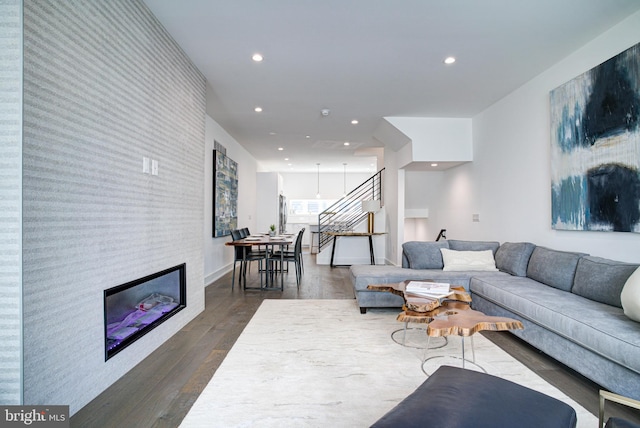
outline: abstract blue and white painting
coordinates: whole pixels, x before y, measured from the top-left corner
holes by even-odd
[[[213,237],[221,237],[230,235],[232,230],[237,229],[238,172],[237,163],[218,150],[214,150],[213,173],[213,233]]]
[[[551,91],[550,96],[551,118],[551,175],[552,197],[552,225],[553,229],[640,232],[640,43],[605,62]]]

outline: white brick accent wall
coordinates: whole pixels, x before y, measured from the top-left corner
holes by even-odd
[[[22,0],[8,0],[0,2],[0,50],[2,54],[0,78],[0,276],[0,403],[12,405],[22,404],[22,322],[21,318],[22,296],[21,258],[22,198]]]
[[[24,400],[26,404],[70,404],[72,415],[159,346],[204,308],[203,254],[205,79],[141,1],[40,0],[24,2],[24,187],[23,274],[24,302]],[[104,362],[103,290],[185,262],[187,267],[187,308],[108,361]],[[159,174],[143,173],[144,157],[157,161]]]

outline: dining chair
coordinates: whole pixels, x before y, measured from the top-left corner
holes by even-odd
[[[301,270],[301,274],[304,270],[304,266],[302,254],[302,243],[303,235],[305,231],[305,227],[300,230],[300,248],[299,261]]]
[[[290,258],[294,256],[295,248],[295,241],[294,244],[294,250],[290,250],[288,244],[283,251],[284,251],[284,255],[290,257]],[[301,253],[300,255],[300,266],[302,271],[304,271],[303,260]],[[304,234],[305,228],[301,228],[303,229],[300,229],[299,234]],[[287,268],[283,271],[288,272],[288,265]],[[281,253],[278,253],[278,257],[279,255]],[[296,237],[298,236],[297,234]]]
[[[274,260],[282,260],[283,263],[286,262],[288,266],[289,262],[295,264],[296,281],[298,288],[300,283],[302,272],[302,240],[303,234],[305,229],[303,227],[299,232],[294,245],[294,251],[286,251],[284,250],[274,251],[272,256]],[[282,274],[283,265],[280,268]]]
[[[265,260],[265,252],[253,251],[252,252],[251,247],[245,246],[234,246],[234,267],[232,277],[232,291],[235,284],[235,278],[236,264],[239,260],[240,262],[239,286],[244,278],[244,287],[246,290],[246,276],[247,266],[253,261],[259,261],[260,281],[262,285],[262,275],[263,271],[262,266],[262,261]],[[243,236],[242,230],[231,230],[232,241],[242,239],[249,235]]]
[[[239,229],[233,229],[235,230],[231,230],[231,233],[232,241],[236,241],[237,240],[242,239],[242,237],[241,233]]]
[[[264,272],[263,263],[266,260],[265,251],[252,251],[248,246],[242,246],[243,250],[245,251],[244,260],[244,265],[242,271],[244,282],[243,288],[247,290],[246,281],[247,267],[248,265],[250,270],[250,266],[251,262],[255,261],[259,261],[258,271],[260,275],[260,288],[262,288],[263,281],[262,276]]]
[[[267,246],[258,245],[256,250],[254,246],[246,249],[246,251],[249,251],[248,255],[250,259],[256,260],[260,258],[260,255],[263,259],[265,257],[268,250]],[[240,233],[243,239],[251,235],[249,228],[245,227],[245,228],[240,229]],[[249,271],[251,270],[251,266],[249,263]]]
[[[299,261],[301,272],[305,271],[304,270],[304,266],[302,254],[302,238],[306,228],[302,228],[299,232],[300,238],[300,252]],[[294,250],[292,251],[288,250],[289,247],[287,245],[287,249],[285,251],[285,255],[289,255],[287,256],[292,257],[294,256],[295,248],[295,244],[294,246]]]
[[[234,246],[234,262],[232,278],[232,290],[233,290],[235,282],[236,263],[239,261],[241,263],[240,268],[240,273],[242,270],[244,259],[244,248],[241,246]],[[231,233],[232,241],[236,241],[242,238],[239,230],[232,230]],[[242,276],[239,274],[239,284],[240,286]]]

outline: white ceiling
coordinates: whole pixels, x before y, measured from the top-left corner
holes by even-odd
[[[213,118],[258,160],[262,169],[272,171],[316,172],[318,162],[322,171],[342,172],[346,162],[348,172],[374,172],[372,157],[365,149],[381,145],[371,137],[381,118],[387,116],[472,117],[640,8],[640,0],[185,0],[144,0],[150,9],[205,76],[214,92]],[[447,66],[442,61],[449,55],[457,57],[457,63]],[[256,51],[264,55],[264,61],[257,63],[250,58]],[[322,116],[321,109],[330,109],[329,116]],[[263,107],[263,113],[254,113],[255,106]],[[351,119],[358,119],[359,125],[351,125]]]

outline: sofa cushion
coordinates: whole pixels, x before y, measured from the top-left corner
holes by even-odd
[[[532,253],[535,248],[534,244],[527,242],[512,243],[506,242],[500,246],[496,252],[495,257],[496,268],[501,271],[509,273],[516,276],[525,277],[527,272],[527,267]]]
[[[449,246],[448,248],[458,251],[478,251],[491,250],[495,256],[495,254],[500,245],[500,243],[496,241],[477,241],[455,240],[448,240]]]
[[[621,294],[621,302],[625,315],[632,320],[640,322],[640,268],[637,268],[626,281]]]
[[[638,265],[611,260],[598,257],[587,256],[580,259],[577,265],[573,286],[571,290],[574,293],[592,300],[618,307],[622,307],[621,298],[621,293],[626,281],[636,269]]]
[[[408,267],[412,269],[443,269],[443,261],[440,249],[443,248],[449,248],[449,245],[447,241],[430,242],[418,241],[411,241],[402,244],[403,249],[403,253],[406,257],[408,262]]]
[[[565,338],[630,370],[640,374],[640,325],[625,316],[622,309],[595,301],[551,287],[545,286],[529,278],[511,276],[506,278],[474,276],[470,281],[470,289],[473,301],[483,298],[513,313]]]
[[[566,291],[570,291],[572,287],[577,265],[579,259],[588,254],[560,251],[538,246],[534,250],[530,258],[527,270],[527,277],[556,288]]]
[[[449,283],[453,286],[460,286],[468,290],[470,277],[497,278],[511,278],[509,274],[497,271],[486,271],[448,272],[441,269],[408,269],[390,265],[352,265],[349,270],[353,288],[356,293],[366,292],[371,293],[386,294],[376,291],[367,290],[368,285],[375,284],[383,284],[396,282],[400,282],[406,280],[430,280]],[[398,307],[402,306],[402,298]]]
[[[443,248],[441,250],[443,262],[444,264],[443,271],[497,271],[492,250],[476,251],[459,251]]]

